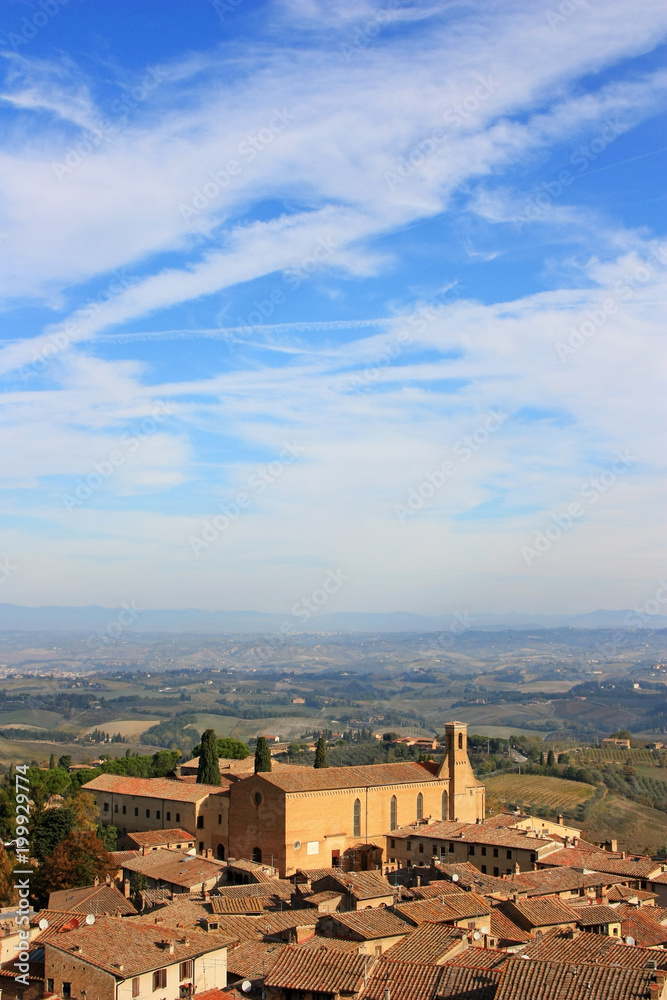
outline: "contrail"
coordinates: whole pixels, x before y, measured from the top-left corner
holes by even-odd
[[[394,321],[395,317],[383,317],[378,319],[325,321],[300,321],[289,323],[258,325],[247,324],[243,326],[196,329],[179,329],[162,331],[130,332],[114,334],[103,334],[94,338],[96,342],[121,343],[144,340],[203,339],[226,339],[231,337],[235,339],[252,334],[302,332],[315,330],[353,329],[380,326]]]

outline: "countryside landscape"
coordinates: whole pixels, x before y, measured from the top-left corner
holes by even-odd
[[[153,635],[127,633],[91,656],[89,637],[82,633],[2,633],[0,667],[0,765],[6,770],[12,761],[46,764],[52,753],[91,767],[80,771],[81,781],[100,773],[106,759],[174,751],[186,762],[206,728],[254,747],[259,736],[268,736],[276,759],[312,766],[315,740],[326,737],[330,766],[438,757],[445,721],[454,717],[468,724],[470,757],[477,776],[486,783],[489,811],[519,810],[577,825],[588,840],[618,841],[619,849],[653,854],[667,850],[667,670],[666,632],[660,629],[469,629],[462,633],[304,633],[283,638],[269,634]],[[618,733],[630,746],[615,746],[608,739]],[[432,740],[431,750],[410,742],[414,739]]]

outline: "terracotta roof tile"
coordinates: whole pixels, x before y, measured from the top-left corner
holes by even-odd
[[[590,964],[619,966],[627,968],[645,968],[649,962],[658,962],[658,968],[667,968],[667,953],[655,949],[651,950],[641,947],[627,945],[607,936],[590,933],[580,933],[573,937],[560,934],[545,936],[542,941],[529,944],[521,953],[533,958],[538,956],[544,960],[577,965],[583,963]]]
[[[341,872],[337,870],[335,875],[328,875],[311,883],[313,890],[317,892],[331,888],[335,891],[336,886],[340,886],[343,892],[349,892],[351,896],[359,900],[386,897],[393,897],[394,887],[378,872]]]
[[[119,910],[122,915],[132,915],[137,913],[136,907],[114,886],[103,883],[96,886],[92,886],[75,889],[62,890],[50,893],[48,904],[49,910],[69,911],[87,914],[91,913],[96,915],[107,914],[114,914]]]
[[[226,794],[230,783],[224,782],[222,786],[199,784],[188,784],[177,779],[159,778],[140,778],[105,773],[96,777],[82,786],[82,790],[93,792],[97,791],[132,795],[163,800],[195,803],[209,795]]]
[[[532,934],[528,931],[520,927],[501,911],[499,907],[493,907],[491,911],[490,922],[490,930],[492,935],[497,938],[499,942],[504,942],[508,944],[513,944],[529,942],[533,939]]]
[[[449,894],[437,899],[433,899],[397,904],[394,908],[397,913],[405,919],[418,925],[427,922],[448,922],[490,915],[491,907],[487,900],[472,891],[455,895]]]
[[[129,833],[123,837],[123,840],[136,843],[139,847],[146,846],[166,846],[192,842],[196,840],[195,835],[179,828],[173,829],[152,830],[146,831]]]
[[[402,961],[392,962],[379,961],[373,969],[366,986],[361,994],[360,1000],[385,1000],[386,990],[390,990],[391,1000],[435,1000],[438,984],[442,976],[442,968],[437,965]]]
[[[400,961],[424,963],[437,963],[450,953],[467,946],[466,933],[462,928],[457,928],[444,924],[425,923],[415,929],[405,938],[388,949],[382,957],[383,961]]]
[[[534,928],[571,924],[576,923],[578,911],[556,896],[541,897],[504,904],[503,909],[515,922],[517,917],[524,923]]]
[[[159,848],[144,855],[138,855],[123,863],[123,870],[140,873],[150,878],[188,888],[219,877],[223,868],[222,863],[213,860],[191,855],[181,851]]]
[[[648,970],[596,965],[572,965],[539,960],[526,960],[521,957],[508,959],[503,971],[502,980],[494,1000],[627,1000],[649,996],[649,987],[656,974]]]
[[[621,933],[624,939],[629,935],[634,938],[636,943],[644,947],[656,947],[667,946],[667,928],[645,916],[643,911],[648,908],[634,906],[630,904],[622,903],[616,908],[617,918],[621,920]]]
[[[579,850],[575,848],[563,848],[549,855],[545,861],[550,866],[558,866],[562,865],[634,878],[659,880],[662,868],[662,864],[646,856],[632,856],[624,859],[617,853],[602,851],[592,852]]]
[[[528,897],[540,895],[548,895],[564,891],[619,884],[624,881],[623,876],[597,872],[585,874],[573,868],[565,867],[555,867],[553,868],[543,868],[537,871],[516,873],[511,879],[507,880],[510,886],[515,886],[521,891],[527,890]]]
[[[490,821],[482,824],[445,821],[437,821],[428,824],[410,825],[391,831],[387,836],[398,839],[431,839],[523,849],[538,852],[546,848],[555,846],[553,841],[535,835],[530,831],[517,830],[503,825],[494,825]]]
[[[327,992],[336,994],[342,992],[355,993],[359,991],[363,983],[365,971],[372,966],[374,959],[352,953],[331,950],[325,947],[320,949],[302,948],[298,944],[284,948],[266,977],[265,985],[286,989]]]
[[[292,885],[288,880],[280,879],[272,879],[268,882],[258,883],[251,883],[240,885],[218,885],[212,898],[220,897],[233,898],[238,897],[261,896],[271,897],[276,896],[286,900],[290,898],[292,891]]]
[[[385,908],[370,907],[356,912],[337,913],[330,918],[324,918],[324,924],[332,919],[343,928],[343,937],[346,931],[357,935],[364,940],[368,940],[399,935],[404,935],[412,930],[411,926],[391,911]]]
[[[286,945],[274,942],[250,941],[228,950],[227,965],[229,976],[240,979],[256,980],[264,978],[284,949]]]
[[[63,927],[45,942],[47,966],[49,949],[55,949],[70,956],[78,946],[77,958],[117,976],[121,973],[125,978],[135,976],[172,963],[186,960],[227,946],[232,942],[221,933],[196,931],[188,937],[173,928],[141,922],[136,918],[121,918],[101,916],[90,926],[83,921],[79,927],[63,933]],[[164,939],[175,945],[173,954],[161,946]]]
[[[318,769],[296,765],[274,765],[271,772],[264,772],[257,776],[287,792],[310,791],[343,788],[358,788],[430,781],[437,781],[436,776],[437,765],[432,762],[408,762],[398,763],[322,768]]]
[[[509,957],[509,952],[503,950],[477,947],[469,947],[464,951],[448,960],[443,964],[461,966],[471,968],[501,969]]]
[[[612,923],[621,923],[621,918],[617,911],[611,907],[606,905],[585,905],[576,907],[578,925],[582,927],[589,927]]]

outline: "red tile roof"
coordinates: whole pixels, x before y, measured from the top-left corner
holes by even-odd
[[[452,927],[445,924],[426,923],[413,930],[410,934],[387,950],[383,956],[383,961],[400,961],[426,963],[437,963],[450,953],[467,946],[466,933],[465,929]]]
[[[74,889],[63,890],[50,893],[48,904],[50,910],[79,912],[86,914],[91,913],[96,915],[107,914],[116,914],[117,910],[123,915],[134,915],[138,912],[135,907],[115,886],[103,883],[98,885]]]
[[[189,888],[219,877],[223,867],[221,863],[213,860],[191,855],[181,851],[159,848],[144,855],[139,855],[124,862],[122,870],[141,873],[156,881],[167,882],[182,887]]]
[[[193,842],[196,840],[195,835],[179,828],[173,829],[151,830],[148,831],[128,833],[123,839],[127,841],[131,841],[141,846],[151,846],[174,845]]]
[[[578,925],[583,928],[621,922],[621,918],[617,911],[611,907],[606,905],[586,905],[576,907]]]
[[[374,899],[385,897],[393,897],[394,887],[378,872],[342,872],[338,869],[335,875],[328,875],[311,883],[313,889],[316,893],[328,889],[335,891],[338,885],[343,893],[347,892],[357,900]]]
[[[650,983],[655,979],[655,973],[649,970],[596,965],[575,965],[525,959],[519,957],[508,959],[503,971],[501,983],[495,996],[495,1000],[628,1000],[649,996]]]
[[[396,839],[443,840],[465,843],[520,849],[543,853],[554,846],[554,841],[536,836],[530,831],[519,830],[489,821],[482,823],[463,823],[451,821],[437,821],[431,823],[405,826],[390,832],[386,835]]]
[[[83,791],[122,794],[171,801],[196,803],[210,795],[226,795],[229,784],[223,781],[223,786],[199,784],[188,784],[177,779],[132,777],[105,773],[96,777],[82,786]]]
[[[262,772],[256,776],[287,792],[298,792],[345,788],[348,789],[436,781],[437,765],[433,762],[410,762],[383,764],[322,768],[318,769],[296,765],[273,765],[272,772]]]
[[[382,960],[376,964],[371,973],[368,982],[361,995],[360,1000],[385,1000],[386,990],[390,990],[391,1000],[435,1000],[437,990],[442,974],[442,969],[438,965],[410,962],[386,962]]]
[[[516,873],[505,883],[512,887],[516,886],[519,891],[526,891],[529,897],[552,894],[572,890],[615,885],[624,882],[624,877],[607,873],[596,872],[585,874],[573,868],[565,867],[556,867],[552,868],[543,868],[537,871]]]
[[[478,917],[490,916],[491,909],[490,902],[472,891],[454,895],[449,894],[437,899],[433,899],[397,904],[394,911],[407,920],[418,925],[427,922],[450,922]]]
[[[559,933],[552,936],[546,935],[541,942],[532,942],[521,953],[531,957],[561,963],[580,964],[613,965],[629,968],[645,968],[649,962],[657,962],[659,968],[667,968],[667,952],[635,946],[629,946],[609,936],[590,933],[578,933],[573,938]]]
[[[329,919],[333,919],[342,929],[341,936],[355,935],[364,940],[372,940],[380,938],[404,935],[412,930],[411,926],[391,911],[385,908],[377,907],[369,907],[358,911],[343,913],[338,912],[325,919],[324,926],[328,926]]]
[[[667,946],[667,927],[663,927],[660,923],[645,916],[643,912],[648,907],[639,907],[624,903],[616,908],[617,919],[621,921],[621,933],[624,939],[629,935],[641,946],[651,948]]]
[[[117,977],[128,978],[171,964],[193,958],[228,946],[232,941],[222,933],[197,931],[188,936],[181,931],[168,927],[141,922],[136,918],[119,918],[101,916],[90,926],[83,921],[79,927],[63,933],[63,927],[45,942],[46,962],[48,966],[48,951],[52,948],[71,957],[76,954],[77,959],[102,969]],[[173,954],[162,945],[165,940],[174,946]]]
[[[533,928],[572,924],[576,924],[578,911],[556,896],[540,897],[503,904],[503,910],[512,920],[521,922]]]
[[[547,862],[549,866],[566,866],[580,868],[592,871],[608,873],[639,879],[660,880],[663,864],[647,856],[631,856],[624,859],[617,853],[602,851],[593,852],[587,851],[581,851],[575,848],[564,848],[548,855]]]
[[[495,906],[491,909],[490,924],[490,929],[491,933],[499,942],[503,942],[509,945],[520,943],[524,943],[532,940],[532,936],[531,932],[521,928],[502,912],[499,907]]]
[[[355,993],[359,991],[363,983],[365,971],[372,966],[374,959],[349,952],[334,951],[326,948],[314,949],[295,945],[284,948],[264,980],[267,986],[288,989],[325,992],[337,994],[342,992]]]

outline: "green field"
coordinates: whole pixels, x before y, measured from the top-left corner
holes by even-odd
[[[196,713],[196,722],[192,727],[198,734],[207,728],[213,728],[219,737],[230,736],[243,740],[260,735],[279,735],[282,742],[293,740],[323,724],[323,721],[315,717],[295,717],[289,716],[264,719],[240,719],[233,716],[221,716],[213,714]]]
[[[582,837],[595,843],[617,838],[619,849],[635,853],[645,853],[654,854],[667,844],[667,814],[609,792],[600,802],[593,803],[582,827]]]
[[[58,713],[37,709],[33,710],[27,709],[17,711],[0,713],[0,727],[14,726],[19,727],[33,727],[41,729],[48,729],[59,728],[63,721],[63,716]]]

